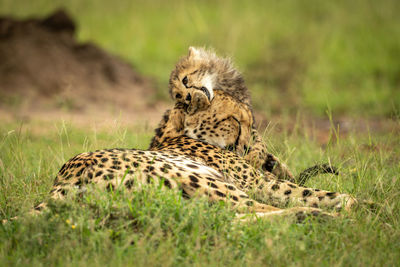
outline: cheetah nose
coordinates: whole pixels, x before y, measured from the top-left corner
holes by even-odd
[[[185,100],[190,102],[191,101],[191,97],[190,92],[186,97],[186,99]]]

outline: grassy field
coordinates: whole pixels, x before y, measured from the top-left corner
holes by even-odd
[[[159,97],[166,98],[168,76],[177,59],[192,45],[214,47],[220,54],[231,55],[244,74],[252,93],[254,106],[258,112],[290,123],[276,127],[268,127],[265,132],[265,140],[273,152],[286,162],[296,174],[315,163],[330,162],[340,169],[341,176],[318,176],[307,182],[307,186],[350,193],[358,198],[372,200],[382,206],[374,212],[362,209],[334,220],[321,223],[311,219],[299,225],[281,219],[240,224],[234,220],[235,214],[224,205],[209,205],[204,199],[184,200],[179,194],[151,186],[131,195],[119,190],[106,195],[93,189],[81,199],[70,199],[64,203],[49,202],[50,209],[39,216],[24,215],[36,204],[47,200],[56,173],[67,159],[84,151],[117,147],[146,149],[153,133],[151,129],[137,125],[116,124],[105,127],[85,127],[61,121],[45,122],[38,120],[0,122],[0,219],[18,215],[21,219],[0,226],[0,266],[41,265],[185,266],[189,265],[282,266],[399,266],[400,260],[400,56],[400,2],[395,0],[373,1],[319,1],[315,0],[301,1],[165,1],[37,0],[33,1],[0,0],[0,14],[21,17],[44,16],[63,5],[79,23],[78,38],[83,41],[92,41],[128,60],[143,74],[154,77],[159,87]],[[333,123],[329,134],[319,141],[320,125],[312,122],[328,117],[359,120],[364,128],[350,127],[345,134]],[[384,127],[373,127],[375,122],[383,122]],[[361,122],[366,119],[367,127]]]
[[[393,0],[320,1],[316,0],[298,1],[224,1],[166,1],[160,0],[142,1],[121,0],[117,2],[92,0],[37,0],[33,1],[13,0],[1,0],[0,5],[0,14],[22,17],[47,15],[58,7],[65,7],[79,24],[78,37],[84,41],[92,41],[130,61],[140,72],[154,77],[160,86],[160,95],[166,97],[166,87],[169,74],[177,59],[185,53],[190,45],[213,47],[222,55],[232,55],[243,72],[252,91],[255,107],[268,115],[274,113],[296,113],[299,109],[318,116],[324,116],[328,106],[334,116],[380,116],[389,117],[398,116],[400,108],[400,40],[400,1]]]
[[[138,266],[215,265],[297,265],[318,266],[322,265],[381,266],[397,266],[400,261],[400,187],[399,172],[400,138],[395,131],[382,135],[359,136],[355,133],[350,134],[345,140],[337,139],[322,150],[303,129],[290,133],[277,133],[272,128],[267,134],[271,149],[287,162],[296,173],[317,162],[331,162],[340,168],[341,176],[318,176],[307,182],[309,186],[351,193],[361,199],[370,199],[383,206],[374,213],[361,209],[356,212],[328,222],[307,221],[303,224],[293,224],[285,220],[262,221],[240,224],[234,221],[234,213],[223,205],[210,205],[203,199],[185,200],[178,194],[150,186],[134,194],[127,194],[122,191],[105,194],[94,189],[83,198],[59,203],[51,202],[50,210],[37,217],[23,216],[33,205],[47,199],[55,175],[60,167],[67,159],[80,152],[110,147],[125,147],[146,148],[151,136],[151,132],[141,131],[137,128],[120,126],[107,129],[80,129],[64,123],[34,124],[12,124],[0,125],[0,218],[9,218],[16,215],[22,216],[19,220],[0,227],[0,266],[25,264],[44,265],[133,265]]]

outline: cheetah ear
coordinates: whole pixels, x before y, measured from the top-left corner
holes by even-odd
[[[194,47],[190,46],[188,51],[189,53],[188,52],[188,57],[191,58],[196,59],[194,58],[199,58],[200,54],[199,50],[198,50]]]

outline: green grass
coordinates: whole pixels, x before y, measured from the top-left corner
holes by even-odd
[[[79,152],[113,147],[146,148],[152,135],[152,130],[145,127],[112,125],[109,129],[81,128],[62,122],[0,123],[0,218],[9,218],[18,215],[21,219],[0,226],[0,266],[27,265],[136,265],[141,266],[238,265],[382,266],[398,266],[400,261],[400,150],[399,121],[392,121],[392,130],[381,132],[379,127],[371,127],[371,133],[350,132],[343,139],[333,127],[328,143],[322,147],[313,133],[320,130],[305,127],[299,118],[295,125],[267,129],[265,138],[272,152],[280,156],[296,174],[315,163],[331,162],[340,169],[341,176],[318,176],[308,182],[307,186],[350,193],[361,199],[370,199],[384,206],[375,213],[360,210],[338,219],[322,223],[311,220],[301,224],[293,224],[285,220],[259,221],[238,225],[231,210],[223,205],[210,205],[203,199],[183,200],[179,194],[153,186],[130,194],[118,191],[107,194],[94,190],[80,199],[70,199],[64,202],[50,202],[50,209],[37,217],[26,215],[33,205],[47,200],[56,173],[65,161]],[[167,78],[174,64],[190,45],[214,47],[220,54],[233,56],[251,88],[255,109],[267,115],[281,114],[280,120],[300,114],[324,116],[327,110],[336,120],[339,116],[356,117],[398,118],[400,113],[400,29],[399,2],[395,0],[284,1],[162,1],[38,0],[32,1],[0,0],[0,14],[21,17],[44,16],[63,5],[79,23],[78,38],[82,41],[92,41],[131,62],[141,73],[154,77],[159,85],[159,95],[166,97]]]
[[[341,176],[318,176],[308,182],[308,186],[347,192],[363,199],[370,199],[384,206],[374,213],[364,210],[327,222],[307,221],[303,224],[294,224],[282,219],[238,224],[234,219],[234,213],[224,205],[210,205],[203,199],[185,200],[178,194],[152,185],[130,194],[119,190],[105,194],[93,188],[82,198],[74,199],[73,195],[66,202],[50,202],[50,209],[39,216],[26,215],[33,205],[47,199],[55,175],[60,167],[67,159],[80,152],[110,147],[133,147],[146,149],[152,133],[133,127],[111,127],[107,129],[80,129],[63,122],[53,124],[33,122],[25,124],[9,123],[0,125],[0,218],[9,218],[19,214],[19,220],[0,226],[0,266],[27,265],[132,265],[136,266],[239,265],[270,265],[285,266],[292,265],[329,266],[333,265],[356,266],[397,266],[400,261],[400,181],[398,175],[400,171],[400,140],[394,124],[394,131],[383,134],[360,135],[352,132],[346,139],[332,139],[325,149],[321,149],[299,122],[294,132],[279,132],[270,127],[266,134],[272,151],[288,162],[290,168],[296,172],[316,163],[330,161],[340,168]]]
[[[316,0],[298,1],[285,0],[281,1],[183,1],[179,0],[167,1],[160,0],[142,1],[121,0],[117,2],[93,0],[79,1],[43,0],[29,1],[1,0],[0,5],[0,14],[11,15],[23,18],[30,16],[43,16],[62,6],[70,12],[79,24],[78,38],[83,41],[93,41],[128,60],[141,72],[155,78],[159,85],[159,95],[166,97],[168,76],[178,58],[185,54],[189,45],[214,47],[220,54],[233,56],[245,76],[252,91],[255,107],[267,115],[288,112],[295,114],[300,109],[317,116],[323,116],[328,106],[335,116],[374,116],[397,117],[400,110],[400,32],[399,0],[320,1]]]

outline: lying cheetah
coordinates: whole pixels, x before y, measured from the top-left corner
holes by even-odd
[[[79,154],[71,159],[62,166],[55,180],[51,195],[52,199],[63,199],[68,192],[77,189],[81,191],[89,184],[94,184],[103,189],[115,189],[122,186],[132,193],[139,185],[147,183],[163,183],[166,188],[181,191],[184,197],[191,198],[198,196],[205,196],[210,202],[223,201],[228,203],[239,212],[257,212],[257,215],[266,217],[282,215],[293,216],[300,219],[307,215],[315,216],[323,214],[329,216],[329,213],[323,212],[320,208],[350,209],[356,202],[354,198],[346,194],[302,187],[290,182],[277,179],[273,174],[261,172],[253,167],[237,154],[189,137],[182,135],[171,139],[166,138],[156,151],[145,151],[133,149],[109,149]],[[47,204],[43,203],[37,206],[37,210],[43,209]],[[297,207],[284,209],[289,203]]]
[[[254,126],[254,119],[249,92],[240,73],[233,65],[229,59],[216,56],[213,52],[198,48],[190,47],[188,55],[180,60],[171,74],[169,85],[171,97],[177,102],[172,110],[167,111],[157,130],[149,149],[155,149],[166,137],[170,138],[184,134],[189,137],[201,140],[219,147],[234,150],[256,168],[260,168],[265,171],[271,172],[279,178],[297,182],[303,184],[307,178],[320,172],[327,172],[336,173],[336,170],[327,165],[318,165],[308,169],[296,179],[284,164],[280,163],[276,157],[268,152],[265,144]]]

